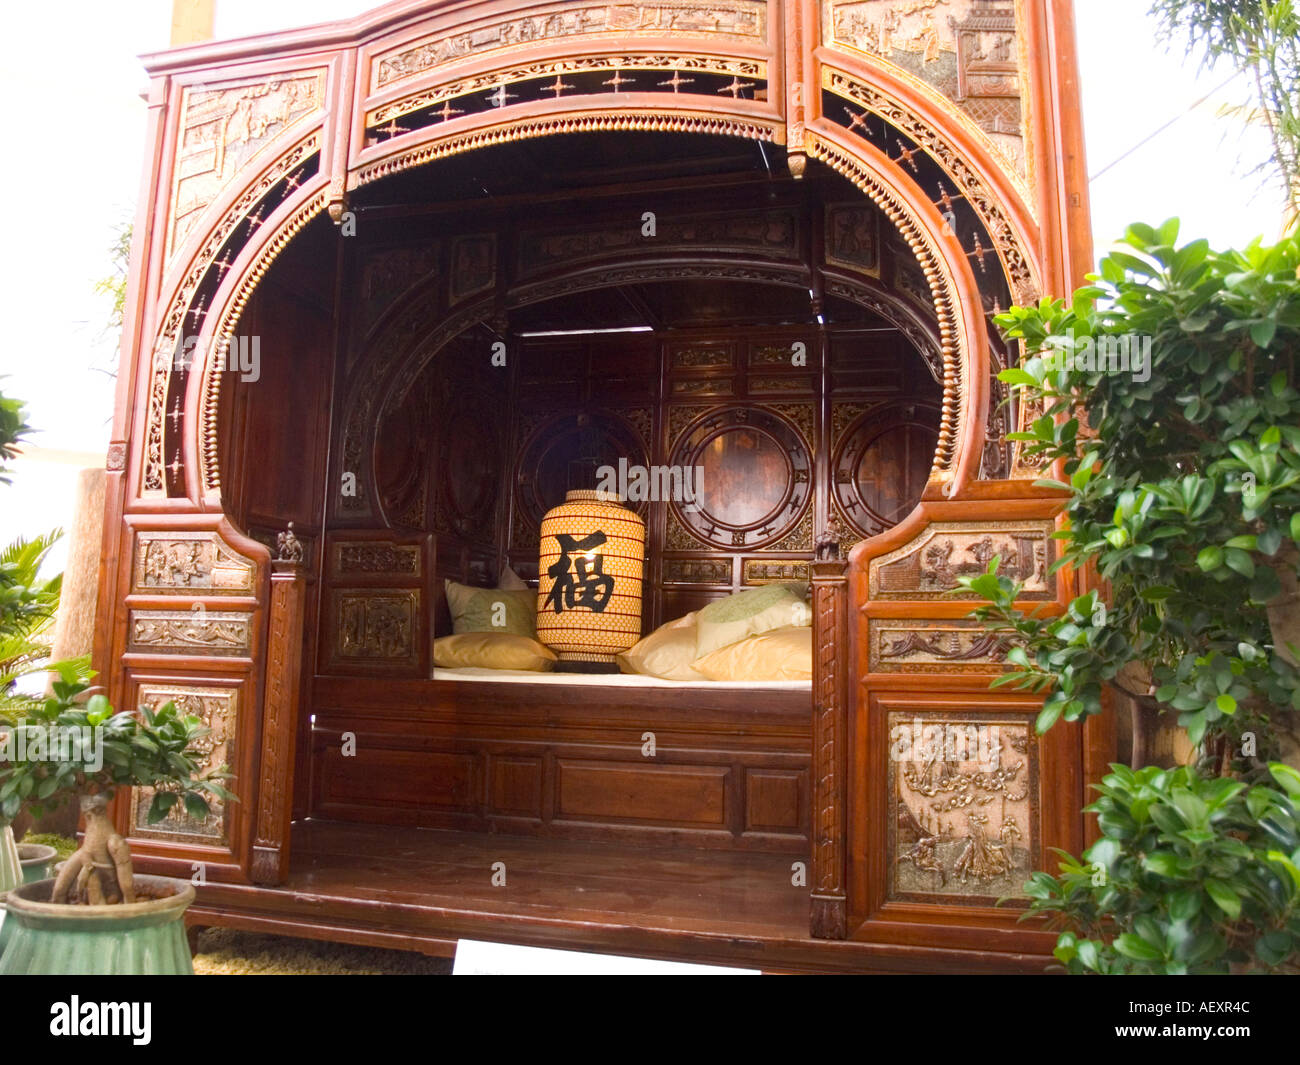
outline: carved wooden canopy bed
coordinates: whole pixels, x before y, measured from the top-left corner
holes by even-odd
[[[135,237],[102,569],[97,663],[118,702],[179,701],[213,726],[211,762],[231,765],[239,800],[205,821],[144,822],[139,794],[116,813],[144,870],[205,877],[191,921],[447,952],[461,935],[802,969],[1038,968],[1052,938],[996,906],[1053,847],[1082,845],[1084,781],[1109,755],[1105,725],[1035,737],[1033,698],[988,691],[1001,655],[951,589],[997,554],[1030,601],[1051,607],[1075,592],[1076,576],[1051,571],[1056,502],[1006,435],[1034,414],[1010,403],[995,375],[1012,358],[989,321],[995,311],[1070,286],[1090,260],[1067,1],[940,0],[922,12],[896,0],[663,0],[646,3],[397,2],[347,23],[148,56],[152,147]],[[454,629],[445,584],[492,589],[507,568],[536,588],[542,515],[617,464],[704,471],[699,502],[631,500],[646,525],[641,633],[771,583],[810,583],[811,680],[699,682],[441,668],[432,647]],[[899,728],[996,727],[994,762],[890,757]]]

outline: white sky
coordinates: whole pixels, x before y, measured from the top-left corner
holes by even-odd
[[[30,441],[43,448],[87,453],[86,464],[103,461],[115,384],[102,370],[110,365],[114,346],[103,334],[109,303],[93,287],[104,274],[115,227],[132,220],[143,162],[145,106],[138,95],[147,83],[136,56],[168,45],[171,0],[67,0],[58,4],[14,5],[6,11],[10,48],[0,72],[6,143],[23,152],[23,164],[0,167],[0,201],[6,205],[6,254],[0,257],[0,310],[10,339],[0,351],[2,391],[27,401],[29,422],[39,429]],[[1218,113],[1221,107],[1247,98],[1243,77],[1196,108],[1192,105],[1229,77],[1225,72],[1206,74],[1180,53],[1168,54],[1156,41],[1144,0],[1077,0],[1088,171],[1095,176],[1172,119],[1176,122],[1091,183],[1094,236],[1099,251],[1122,234],[1127,223],[1181,216],[1185,238],[1206,237],[1216,246],[1242,245],[1256,235],[1277,238],[1282,196],[1251,171],[1269,154],[1264,133]],[[12,487],[0,487],[0,541],[72,521],[75,463],[20,459]],[[216,36],[237,37],[348,17],[376,5],[365,0],[217,0]],[[52,68],[45,42],[59,40],[57,69]],[[62,552],[55,552],[51,568],[62,566]]]

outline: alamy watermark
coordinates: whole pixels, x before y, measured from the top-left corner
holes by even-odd
[[[1079,372],[1117,374],[1131,374],[1134,382],[1144,383],[1150,380],[1152,363],[1152,337],[1136,334],[1076,338],[1071,330],[1062,337],[1050,337],[1042,357],[1043,362],[1053,370],[1073,370]]]
[[[615,495],[629,502],[652,502],[669,501],[681,504],[687,509],[698,507],[703,490],[703,466],[655,466],[629,465],[627,458],[619,458],[617,468],[605,464],[597,469],[597,491],[609,495]]]
[[[15,727],[0,725],[0,763],[80,763],[87,773],[98,773],[103,767],[103,736],[101,727],[62,725],[27,725]]]
[[[173,370],[177,372],[187,371],[193,367],[213,363],[221,366],[225,371],[239,374],[241,381],[251,383],[260,380],[260,335],[244,335],[218,338],[211,343],[211,358],[204,358],[198,347],[199,335],[178,336],[169,354]],[[167,348],[161,347],[159,352],[165,352]]]
[[[898,724],[890,731],[891,757],[895,762],[975,762],[991,771],[998,766],[1002,748],[999,725],[925,724],[918,718],[909,723]]]

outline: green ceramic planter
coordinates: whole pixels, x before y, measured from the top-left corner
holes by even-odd
[[[3,955],[9,936],[9,931],[5,905],[5,893],[11,889],[22,884],[22,868],[13,832],[10,826],[4,826],[0,831],[0,955]]]
[[[191,884],[162,877],[136,876],[135,883],[141,893],[167,896],[131,904],[105,906],[57,905],[48,902],[55,880],[49,879],[12,889],[7,898],[8,913],[5,922],[8,942],[0,959],[0,975],[192,975],[193,969],[182,917],[196,895]]]
[[[56,849],[50,846],[35,844],[18,844],[18,853],[22,870],[22,883],[27,884],[50,878],[51,867],[58,853]]]

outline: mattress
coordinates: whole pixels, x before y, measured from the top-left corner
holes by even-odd
[[[447,668],[435,667],[434,680],[476,681],[617,687],[624,688],[677,688],[719,690],[733,689],[762,691],[766,690],[811,691],[811,681],[710,682],[672,681],[643,675],[623,674],[591,674],[501,670],[472,667]]]

